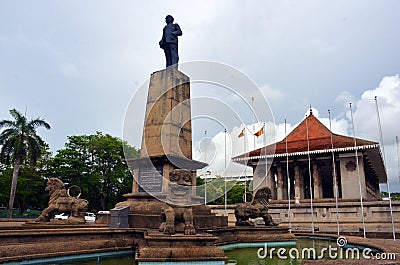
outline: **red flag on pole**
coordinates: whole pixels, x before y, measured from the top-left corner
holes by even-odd
[[[253,134],[258,137],[262,135],[263,133],[264,135],[264,125],[260,130]]]

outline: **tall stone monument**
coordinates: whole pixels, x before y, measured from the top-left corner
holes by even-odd
[[[196,260],[202,261],[207,260],[223,264],[226,258],[223,251],[214,245],[216,237],[201,232],[211,228],[227,227],[227,217],[212,215],[209,207],[199,203],[204,199],[195,195],[196,170],[204,167],[208,164],[192,160],[192,138],[190,92],[190,78],[173,67],[168,67],[167,69],[155,72],[151,75],[148,93],[141,149],[140,158],[127,159],[127,163],[134,172],[132,193],[126,194],[127,201],[117,204],[117,206],[130,206],[130,212],[128,221],[131,228],[147,229],[147,235],[136,250],[135,260],[139,262],[160,262]]]
[[[151,197],[164,198],[168,189],[169,173],[175,169],[186,169],[192,171],[205,167],[207,164],[198,161],[192,160],[192,142],[191,119],[190,92],[190,78],[175,68],[167,68],[167,69],[155,72],[151,75],[147,101],[145,122],[143,132],[140,158],[136,159],[127,159],[128,164],[134,171],[134,179],[132,193],[124,196],[129,199]],[[195,183],[195,174],[193,174],[193,183]]]
[[[140,158],[127,159],[127,163],[133,171],[133,183],[132,192],[123,196],[128,200],[120,203],[116,206],[129,206],[131,210],[129,219],[130,227],[158,229],[161,222],[161,212],[165,205],[167,195],[169,190],[170,174],[174,169],[184,169],[192,172],[192,187],[191,202],[198,205],[193,208],[195,228],[208,228],[228,225],[226,218],[212,215],[208,206],[200,205],[204,198],[196,196],[195,191],[196,176],[195,171],[206,166],[206,163],[192,160],[192,138],[190,92],[190,78],[172,66],[166,69],[155,72],[151,75],[148,92]]]

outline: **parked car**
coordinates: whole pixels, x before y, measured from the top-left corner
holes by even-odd
[[[84,217],[86,222],[93,223],[94,223],[96,219],[96,215],[94,213],[86,212]],[[67,220],[70,216],[71,215],[66,213],[62,213],[60,214],[56,214],[54,217],[55,220]]]
[[[86,212],[85,217],[86,222],[93,223],[94,223],[96,219],[96,215],[94,213]]]
[[[56,214],[54,217],[55,220],[67,220],[70,216],[71,215],[66,213],[62,213],[60,214]]]

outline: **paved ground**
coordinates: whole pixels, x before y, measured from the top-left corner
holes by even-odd
[[[23,224],[25,223],[23,222],[0,222],[0,229],[6,227],[8,228],[13,227],[18,227],[22,225]]]

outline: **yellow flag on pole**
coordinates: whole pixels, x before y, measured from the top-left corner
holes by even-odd
[[[238,136],[238,138],[239,138],[243,137],[245,132],[245,128],[243,128],[243,129]]]

